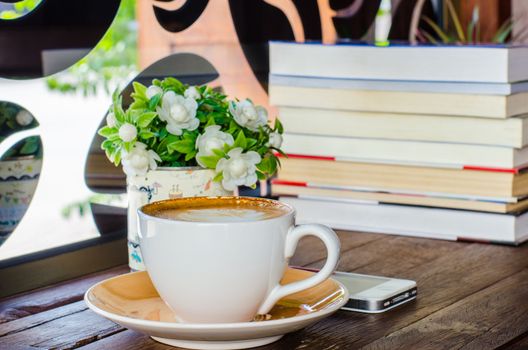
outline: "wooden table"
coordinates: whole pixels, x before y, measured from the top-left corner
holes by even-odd
[[[528,349],[528,244],[517,248],[474,243],[461,243],[374,234],[339,232],[343,249],[339,270],[414,279],[418,281],[419,295],[417,300],[383,314],[371,315],[342,311],[304,330],[285,336],[282,340],[260,349],[350,349],[362,347],[369,349]],[[127,272],[127,268],[123,266],[0,301],[0,349],[7,349],[146,349],[172,349],[168,346],[155,342],[145,335],[124,328],[98,316],[88,309],[82,300],[83,292],[94,283],[110,276]],[[314,267],[320,267],[325,256],[322,245],[314,239],[305,239],[300,244],[292,264]]]

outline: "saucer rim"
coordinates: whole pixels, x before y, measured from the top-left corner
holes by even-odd
[[[327,308],[303,315],[297,315],[282,319],[254,322],[250,321],[244,322],[218,323],[181,323],[139,319],[131,317],[119,315],[102,309],[91,303],[88,297],[96,287],[103,283],[107,282],[111,280],[120,278],[125,275],[131,274],[148,273],[147,271],[135,271],[129,273],[116,276],[106,279],[95,284],[86,291],[83,298],[84,302],[91,310],[100,315],[115,322],[128,324],[132,326],[164,327],[175,330],[215,330],[248,328],[252,329],[256,328],[260,329],[269,327],[285,325],[294,322],[301,322],[324,316],[337,311],[349,300],[349,293],[346,287],[340,282],[330,277],[329,278],[339,286],[344,292],[340,301],[331,305]]]

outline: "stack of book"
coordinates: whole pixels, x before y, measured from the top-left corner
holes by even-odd
[[[270,45],[270,102],[277,107],[286,131],[283,149],[290,157],[281,159],[282,165],[277,178],[272,183],[272,192],[297,209],[298,222],[320,222],[335,228],[458,240],[466,240],[518,244],[528,239],[528,78],[528,47],[431,47],[300,44],[274,41]]]

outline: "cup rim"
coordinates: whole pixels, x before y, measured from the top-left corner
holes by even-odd
[[[143,205],[137,209],[137,214],[139,218],[166,223],[173,223],[199,225],[235,225],[256,223],[263,222],[267,222],[275,220],[280,220],[286,217],[295,215],[295,210],[291,205],[277,200],[259,197],[237,196],[204,196],[200,197],[191,197],[175,198],[156,201]],[[189,201],[195,199],[209,200],[228,199],[235,200],[239,199],[252,201],[269,202],[277,204],[289,210],[285,213],[275,217],[268,218],[251,221],[230,221],[226,222],[220,221],[216,222],[212,221],[189,221],[174,219],[161,218],[144,212],[145,208],[161,202],[167,203],[170,202],[176,202]]]

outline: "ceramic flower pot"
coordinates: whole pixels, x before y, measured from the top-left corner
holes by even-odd
[[[26,157],[18,157],[0,161],[0,246],[6,241],[9,236],[15,229],[23,217],[29,206],[37,186],[42,165],[42,160],[31,155]]]
[[[137,228],[138,222],[137,209],[143,205],[159,200],[182,197],[215,196],[220,196],[233,195],[233,192],[225,190],[220,183],[212,181],[215,175],[214,170],[198,167],[172,168],[160,167],[153,171],[148,171],[146,175],[142,176],[127,176],[128,212],[128,241],[129,265],[132,270],[145,270],[139,242]]]

